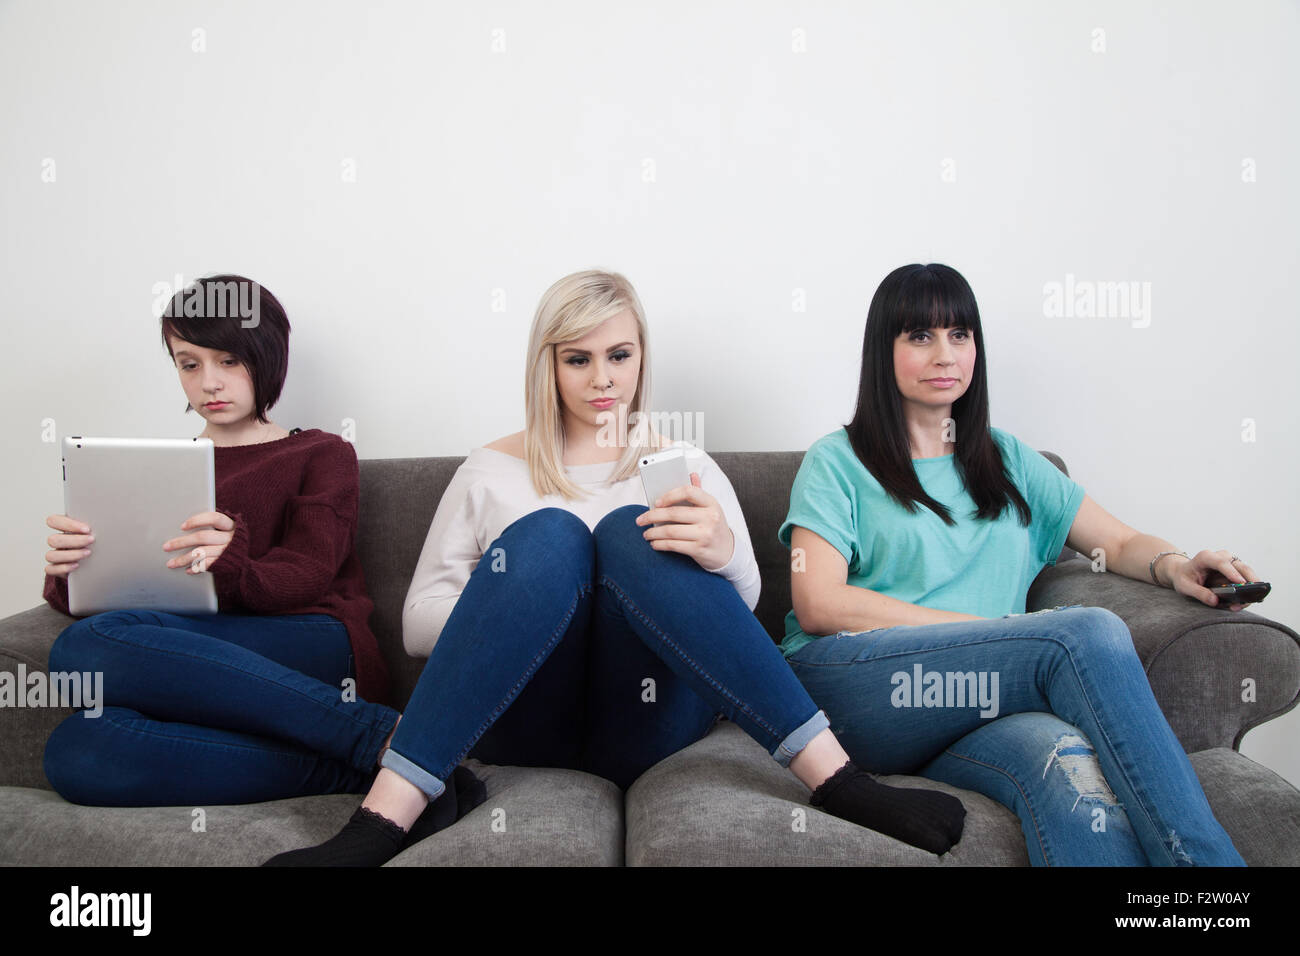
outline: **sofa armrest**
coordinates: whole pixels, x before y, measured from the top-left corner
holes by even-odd
[[[48,672],[49,652],[56,638],[75,619],[42,605],[0,620],[0,673],[9,688],[2,693],[15,695],[13,699],[5,698],[0,710],[0,786],[28,787],[48,790],[52,789],[43,772],[43,754],[46,741],[56,726],[76,711],[74,707],[26,706],[28,688],[19,679],[25,675]],[[24,706],[18,706],[20,696]]]
[[[1248,611],[1232,612],[1208,607],[1173,591],[1111,573],[1092,572],[1091,562],[1078,558],[1044,569],[1031,586],[1027,601],[1027,611],[1075,604],[1107,608],[1126,622],[1160,708],[1188,753],[1219,747],[1238,748],[1245,732],[1292,709],[1300,698],[1300,637],[1292,629]]]

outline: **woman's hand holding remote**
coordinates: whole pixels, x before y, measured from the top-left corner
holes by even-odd
[[[1227,550],[1210,551],[1202,550],[1192,558],[1176,560],[1182,556],[1172,555],[1164,560],[1171,562],[1171,566],[1164,569],[1169,576],[1170,586],[1176,591],[1212,607],[1219,606],[1219,599],[1209,588],[1208,580],[1220,575],[1231,583],[1241,583],[1260,580],[1255,571]],[[1233,604],[1228,608],[1234,612],[1244,609],[1245,604]]]

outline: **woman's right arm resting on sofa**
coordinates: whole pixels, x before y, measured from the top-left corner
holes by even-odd
[[[978,619],[975,615],[931,609],[892,598],[878,592],[847,583],[848,565],[843,555],[820,535],[801,526],[793,528],[791,540],[792,551],[802,548],[803,570],[792,570],[791,583],[793,609],[803,631],[811,635],[828,635],[842,631],[855,632],[900,625],[919,625]]]
[[[408,654],[420,657],[429,656],[482,554],[473,520],[470,492],[473,481],[463,465],[456,472],[440,500],[412,579],[403,608],[403,643]]]

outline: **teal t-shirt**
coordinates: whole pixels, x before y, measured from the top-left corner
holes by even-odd
[[[1086,492],[1039,453],[1005,431],[991,429],[1011,477],[1033,512],[1029,528],[1022,525],[1015,507],[1007,508],[996,520],[974,519],[976,507],[959,475],[952,455],[911,461],[920,482],[930,496],[948,507],[956,525],[950,526],[925,505],[910,514],[884,490],[855,454],[843,427],[815,442],[806,453],[793,485],[789,512],[777,535],[790,548],[793,526],[801,526],[819,535],[838,550],[848,563],[847,583],[928,608],[991,617],[1024,612],[1028,588],[1042,568],[1056,562]],[[787,615],[782,652],[788,657],[818,637],[804,633],[792,609]]]

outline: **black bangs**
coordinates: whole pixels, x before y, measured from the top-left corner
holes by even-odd
[[[952,403],[952,418],[955,425],[955,463],[977,508],[976,519],[992,519],[1013,507],[1026,527],[1031,521],[1031,510],[1011,478],[989,427],[988,390],[980,319],[974,294],[966,280],[948,265],[903,265],[884,278],[871,301],[865,329],[857,409],[845,429],[857,457],[881,485],[909,513],[926,506],[949,525],[956,524],[947,506],[929,496],[912,466],[909,434],[894,368],[894,348],[899,335],[929,328],[965,328],[972,336],[976,350],[971,380],[964,394]]]
[[[964,278],[952,268],[939,264],[932,263],[927,265],[914,264],[895,270],[892,302],[888,304],[885,313],[893,320],[891,332],[893,336],[931,328],[964,328],[974,332],[979,326],[978,307],[972,290]]]

